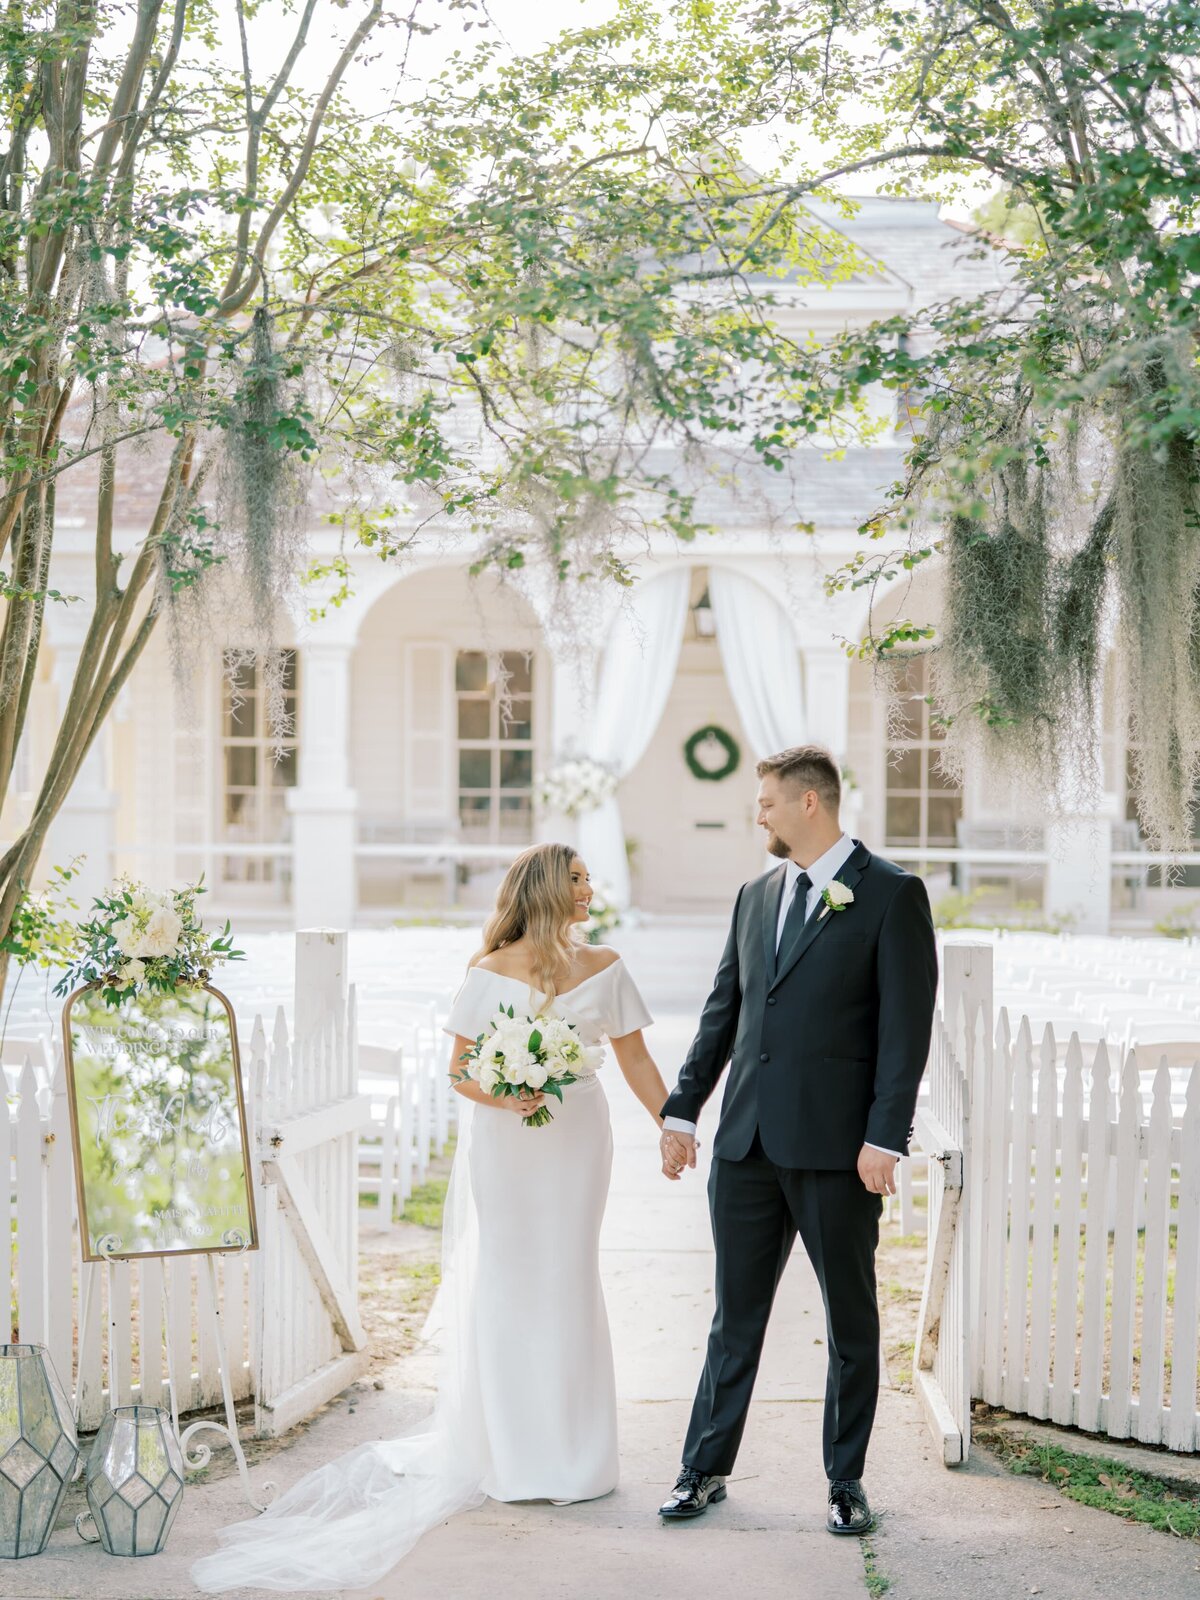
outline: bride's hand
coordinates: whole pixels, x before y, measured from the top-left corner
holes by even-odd
[[[531,1094],[524,1091],[518,1096],[507,1096],[502,1099],[501,1104],[506,1108],[516,1112],[523,1117],[529,1117],[544,1104],[545,1096],[541,1091]]]

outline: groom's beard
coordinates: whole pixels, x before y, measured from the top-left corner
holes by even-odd
[[[791,849],[775,832],[769,832],[766,849],[771,855],[783,859],[789,859],[791,855]]]

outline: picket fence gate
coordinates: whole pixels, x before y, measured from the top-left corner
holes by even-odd
[[[1104,1041],[1085,1050],[1075,1032],[1063,1043],[1048,1024],[1036,1041],[1027,1017],[1013,1025],[1003,1008],[992,1025],[991,946],[948,944],[944,950],[943,985],[914,1141],[927,1161],[928,1250],[913,1377],[947,1465],[968,1457],[971,1397],[1034,1418],[1184,1452],[1200,1451],[1200,1062],[1173,1071],[1164,1058],[1150,1075],[1139,1071],[1136,1048],[1115,1049]],[[909,1171],[900,1203],[912,1216],[913,1182]]]
[[[986,1173],[983,1219],[987,1266],[979,1304],[974,1392],[988,1403],[1057,1423],[1190,1453],[1200,1448],[1197,1377],[1200,1258],[1200,1066],[1193,1063],[1175,1084],[1167,1064],[1161,1061],[1146,1092],[1133,1048],[1115,1061],[1104,1041],[1085,1051],[1074,1034],[1063,1051],[1049,1024],[1036,1045],[1027,1018],[1013,1032],[1004,1009],[997,1020],[986,1117],[1009,1156]],[[1173,1112],[1177,1086],[1184,1091],[1182,1115]]]
[[[928,1240],[926,1269],[914,1348],[913,1381],[945,1465],[964,1462],[969,1452],[972,1374],[970,1360],[971,1308],[979,1248],[967,1188],[972,1161],[972,1111],[986,1068],[985,1042],[990,1028],[990,950],[980,956],[974,947],[947,947],[943,961],[943,1006],[935,1013],[927,1073],[916,1115],[914,1142],[926,1156],[928,1169],[926,1185]],[[906,1184],[902,1199],[911,1204],[911,1184]]]
[[[9,1180],[0,1190],[0,1223],[16,1246],[0,1255],[0,1303],[8,1338],[46,1344],[65,1388],[75,1391],[80,1430],[94,1430],[110,1404],[166,1402],[169,1369],[175,1372],[180,1414],[222,1404],[219,1353],[213,1340],[209,1282],[215,1281],[234,1399],[254,1398],[258,1433],[279,1433],[351,1382],[368,1361],[357,1311],[357,1144],[370,1101],[356,1093],[356,993],[346,982],[346,935],[317,930],[296,935],[296,1019],[292,1034],[280,1007],[269,1040],[261,1016],[256,1016],[242,1058],[261,1249],[217,1258],[213,1281],[195,1256],[88,1265],[80,1260],[65,1073],[60,1057],[39,1076],[31,1059],[21,1068],[16,1106],[0,1095],[0,1151],[7,1152]]]

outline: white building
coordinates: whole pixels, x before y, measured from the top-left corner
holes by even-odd
[[[812,538],[773,527],[769,506],[712,500],[700,512],[721,531],[688,547],[665,542],[638,557],[633,619],[619,609],[595,622],[577,661],[556,663],[528,596],[492,578],[469,579],[465,549],[419,552],[403,567],[357,553],[352,602],[284,639],[297,711],[295,747],[274,764],[255,668],[243,672],[244,704],[233,711],[222,682],[219,652],[240,640],[217,640],[189,722],[177,715],[162,633],[155,634],[57,822],[44,866],[86,849],[85,894],[123,868],[161,883],[207,877],[206,913],[283,926],[381,922],[448,911],[474,916],[488,902],[504,861],[531,839],[567,834],[580,844],[595,877],[624,894],[647,913],[723,913],[737,885],[765,865],[753,807],[755,759],[779,745],[816,738],[835,750],[850,775],[847,820],[871,846],[923,868],[935,899],[991,887],[998,906],[1030,901],[1039,917],[1067,914],[1094,928],[1125,918],[1147,925],[1184,891],[1155,886],[1144,867],[1110,866],[1110,850],[1131,845],[1121,739],[1107,727],[1104,816],[1060,838],[1038,825],[1038,798],[952,788],[938,770],[919,660],[901,666],[903,725],[891,729],[869,665],[849,660],[840,641],[861,636],[868,612],[864,591],[824,597],[821,576],[862,546],[855,529],[899,471],[905,438],[894,395],[878,395],[881,436],[833,461],[816,449],[796,459],[803,515],[816,528]],[[845,229],[879,270],[825,290],[795,290],[795,327],[818,334],[996,283],[1003,266],[921,202],[869,198]],[[42,676],[2,826],[10,839],[30,806],[80,648],[83,622],[70,607],[48,610]],[[570,745],[620,766],[617,800],[577,822],[537,813],[534,778]],[[86,498],[60,500],[58,587],[87,592],[93,548]],[[737,745],[737,768],[720,781],[695,776],[684,755],[689,738],[714,727]],[[936,621],[936,570],[928,567],[918,592],[894,597],[894,609]],[[132,533],[147,526],[133,458],[117,501]],[[987,850],[1016,852],[1021,862],[980,858]],[[697,766],[723,749],[714,735]]]

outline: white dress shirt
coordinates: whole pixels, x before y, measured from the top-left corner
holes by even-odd
[[[836,842],[807,868],[810,884],[807,894],[805,921],[812,915],[823,892],[834,879],[855,849],[855,841],[844,832]],[[789,857],[784,863],[785,879],[776,928],[776,951],[778,952],[785,923],[793,901],[801,867]],[[663,1122],[664,1129],[682,1132],[695,1137],[697,1124],[684,1119],[667,1115]],[[898,1152],[875,1145],[868,1145],[890,1155],[899,1156]]]

